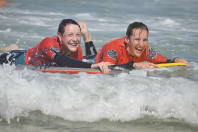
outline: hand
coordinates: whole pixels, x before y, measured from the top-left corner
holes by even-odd
[[[101,73],[107,74],[111,71],[108,66],[113,64],[109,63],[110,62],[101,62],[99,63],[93,64],[92,63],[91,68],[98,68],[103,72]]]
[[[175,58],[174,62],[181,62],[185,63],[188,68],[189,64],[185,59],[179,58]]]
[[[145,61],[143,62],[134,63],[133,66],[134,67],[138,69],[142,69],[149,68],[149,69],[153,68],[157,68],[158,66],[156,64]]]
[[[83,22],[79,21],[78,24],[79,24],[81,28],[81,32],[84,40],[86,42],[92,41],[92,39],[90,33],[88,31],[87,25]]]
[[[12,44],[4,48],[0,48],[0,52],[8,52],[12,50],[18,50],[19,48],[17,44]]]

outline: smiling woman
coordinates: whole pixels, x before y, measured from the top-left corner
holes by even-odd
[[[60,54],[63,56],[65,53],[67,57],[71,57],[73,59],[82,60],[83,55],[82,54],[82,50],[80,44],[81,40],[81,36],[80,25],[75,21],[71,19],[65,19],[60,22],[58,30],[58,34],[52,37],[47,37],[44,39],[38,44],[32,48],[27,51],[26,56],[25,63],[29,65],[53,65],[53,62],[57,64],[56,60],[57,61],[62,63],[59,65],[63,66],[63,61],[59,61],[57,60],[58,58],[60,59]],[[65,58],[63,57],[61,57],[61,58]]]
[[[40,43],[26,51],[22,50],[12,51],[10,52],[11,56],[8,60],[6,56],[10,54],[6,53],[1,56],[1,64],[10,62],[15,64],[16,65],[20,64],[24,65],[43,66],[58,66],[63,67],[68,66],[66,67],[85,68],[100,68],[101,72],[108,73],[110,70],[106,67],[108,67],[109,63],[105,63],[103,62],[96,64],[85,62],[82,61],[83,57],[83,53],[80,45],[81,41],[81,28],[86,27],[82,22],[80,24],[75,21],[71,19],[64,19],[60,22],[57,35],[51,37],[47,37],[43,39]],[[84,38],[89,37],[87,36],[86,36],[83,32],[84,40],[88,40]],[[90,42],[85,42],[86,44],[90,44]],[[20,59],[19,63],[17,63],[19,59],[20,57]],[[92,45],[93,47],[93,42]]]
[[[0,7],[4,6],[6,4],[7,0],[0,0]]]
[[[115,65],[125,65],[131,69],[136,68],[154,68],[158,67],[155,63],[179,62],[183,62],[187,65],[189,65],[187,61],[181,58],[179,58],[169,59],[163,56],[159,53],[155,51],[148,45],[148,41],[149,31],[147,27],[144,23],[140,22],[136,22],[129,24],[129,25],[127,29],[126,36],[123,37],[119,39],[113,40],[103,46],[99,51],[96,57],[96,62],[109,62]]]

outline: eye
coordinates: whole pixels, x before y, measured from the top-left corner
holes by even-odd
[[[78,37],[81,37],[81,33],[79,33],[75,35]]]
[[[140,41],[140,38],[135,38],[136,41]]]
[[[149,40],[147,39],[142,40],[145,42],[146,42]]]
[[[74,34],[71,33],[67,34],[67,36],[72,37],[73,35]]]

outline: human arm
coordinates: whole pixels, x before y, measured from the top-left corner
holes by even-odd
[[[133,61],[130,62],[125,64],[113,65],[109,66],[110,69],[115,69],[113,68],[117,67],[123,68],[129,70],[137,69],[152,68],[157,68],[158,66],[156,64],[145,61],[143,62],[138,62],[134,63]]]
[[[85,43],[88,42],[92,41],[92,38],[90,33],[89,33],[87,25],[83,22],[81,21],[79,21],[78,24],[79,24],[81,28],[81,32]]]
[[[18,50],[19,48],[17,44],[12,44],[8,46],[3,48],[0,48],[0,52],[7,52],[13,50]]]
[[[57,64],[57,66],[63,67],[65,66],[69,67],[84,68],[91,68],[91,64],[85,62],[79,61],[81,60],[74,59],[70,57],[69,57],[62,52],[57,52],[55,56],[54,57],[53,61]]]
[[[146,61],[142,62],[135,63],[134,62],[133,67],[138,69],[141,68],[158,68],[157,64]],[[163,63],[171,63],[178,62],[182,62],[186,64],[186,66],[189,66],[188,62],[184,59],[182,58],[176,57],[178,58],[171,59],[167,59],[167,61]]]
[[[165,57],[159,53],[155,51],[151,48],[148,48],[148,58],[149,62],[156,63],[168,63],[181,62],[185,63],[188,67],[189,66],[188,62],[184,59],[182,58],[176,57],[172,59],[169,59]]]
[[[100,62],[101,63],[92,64],[80,61],[81,60],[74,59],[67,56],[63,53],[62,52],[58,52],[58,54],[57,52],[54,58],[54,61],[57,65],[62,67],[66,66],[68,67],[83,68],[99,68],[103,73],[108,74],[110,70],[109,68],[108,70],[108,65],[110,65],[110,63]]]
[[[109,63],[110,62],[101,62],[99,63],[93,64],[92,63],[91,68],[98,68],[103,72],[101,73],[107,74],[112,70],[108,67],[113,64]]]
[[[175,62],[176,63],[181,62],[186,64],[186,66],[190,66],[189,65],[188,61],[182,58],[176,57],[172,59],[168,59],[167,61],[168,63],[172,63]]]
[[[131,70],[135,68],[134,66],[134,62],[131,61],[131,62],[124,64],[115,65],[111,65],[107,68],[112,69],[114,69],[116,67],[123,68],[129,70]]]
[[[88,30],[87,25],[83,22],[78,22],[78,24],[79,24],[81,28],[81,32],[85,43],[85,46],[86,56],[92,55],[96,55],[97,53],[95,46],[94,46],[90,32]]]
[[[142,61],[144,62],[138,62],[133,64],[133,67],[136,69],[147,69],[150,68],[148,69],[153,68],[157,68],[158,67],[157,64],[152,63],[147,61]]]

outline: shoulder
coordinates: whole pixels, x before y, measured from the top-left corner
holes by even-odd
[[[110,41],[106,44],[103,46],[109,49],[120,49],[121,47],[125,47],[124,40],[124,38],[121,38],[113,40]]]
[[[46,47],[57,46],[55,47],[59,46],[59,44],[57,40],[57,37],[55,36],[53,37],[47,37],[42,40],[39,44],[39,47]]]
[[[57,39],[58,41],[58,37],[57,36],[54,36],[50,37],[46,37],[40,42],[58,42]]]
[[[122,45],[124,42],[125,37],[121,38],[120,38],[109,41],[107,44],[115,44],[116,43],[118,45]]]

